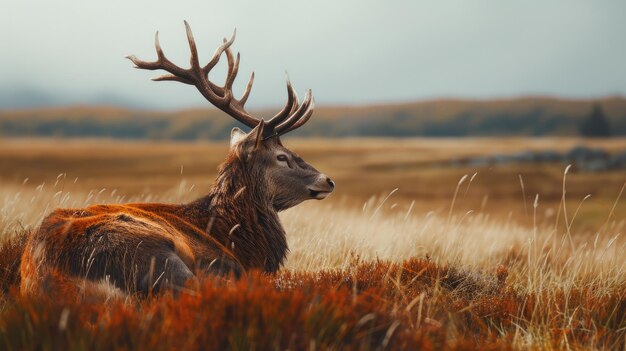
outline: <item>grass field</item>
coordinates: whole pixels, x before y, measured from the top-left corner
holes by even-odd
[[[291,251],[284,269],[274,277],[254,273],[238,281],[207,280],[196,294],[173,298],[111,300],[103,306],[89,301],[32,299],[20,297],[10,291],[22,233],[35,225],[54,207],[81,207],[91,203],[144,201],[185,202],[199,196],[210,187],[217,166],[226,153],[225,143],[179,143],[119,142],[96,140],[0,140],[0,236],[4,239],[0,255],[0,268],[5,292],[0,309],[0,348],[11,349],[301,349],[567,349],[626,349],[626,240],[623,234],[626,223],[626,172],[580,173],[561,164],[515,165],[471,169],[440,167],[436,164],[458,157],[544,149],[567,150],[582,143],[615,151],[626,149],[626,140],[584,141],[577,139],[507,139],[287,140],[286,145],[337,182],[336,192],[327,201],[306,203],[282,214]]]

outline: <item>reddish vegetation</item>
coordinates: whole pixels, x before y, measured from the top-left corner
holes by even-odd
[[[593,346],[601,348],[620,349],[624,348],[624,327],[626,323],[626,288],[618,295],[601,297],[589,290],[549,292],[551,296],[520,295],[507,285],[507,268],[499,267],[494,275],[482,275],[439,266],[427,259],[411,259],[399,264],[384,262],[361,262],[356,257],[349,269],[306,273],[286,271],[271,275],[258,272],[249,273],[240,280],[217,278],[203,281],[197,295],[182,294],[177,298],[167,296],[95,303],[73,296],[19,297],[14,290],[5,296],[0,317],[0,349],[86,349],[95,350],[128,349],[166,350],[277,349],[424,349],[510,349],[514,347],[514,335],[518,327],[527,331],[532,324],[548,326],[549,335],[540,335],[544,347],[562,348],[566,344],[574,348]],[[579,306],[572,324],[566,314],[573,310],[569,306]],[[16,282],[10,279],[3,283],[3,289]],[[547,300],[555,308],[544,308]]]

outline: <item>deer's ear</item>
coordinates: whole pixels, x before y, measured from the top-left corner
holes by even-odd
[[[248,135],[240,129],[236,127],[234,127],[231,132],[230,139],[230,147],[231,149],[240,142]]]

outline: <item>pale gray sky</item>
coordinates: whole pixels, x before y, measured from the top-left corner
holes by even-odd
[[[240,93],[252,69],[256,72],[256,80],[249,104],[254,107],[281,105],[285,99],[284,77],[287,70],[297,90],[302,94],[306,88],[312,88],[318,105],[374,103],[443,97],[484,98],[544,94],[568,97],[594,97],[612,94],[626,95],[626,1],[531,0],[517,1],[490,0],[428,1],[317,0],[195,1],[115,0],[100,1],[70,0],[4,1],[0,14],[0,106],[17,105],[58,103],[114,102],[151,108],[182,108],[208,105],[193,87],[171,82],[153,82],[148,79],[158,73],[137,70],[123,57],[132,53],[145,60],[154,60],[153,34],[158,29],[165,53],[179,65],[188,66],[188,50],[184,33],[183,18],[191,23],[202,59],[207,60],[224,36],[229,36],[236,26],[238,34],[234,49],[243,55],[236,90]],[[212,78],[221,81],[224,66],[218,66]]]

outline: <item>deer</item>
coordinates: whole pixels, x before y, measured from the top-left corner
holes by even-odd
[[[267,121],[252,115],[244,108],[254,81],[252,74],[241,98],[234,98],[232,87],[238,73],[240,54],[234,56],[231,50],[236,34],[236,29],[229,40],[225,38],[206,65],[200,65],[195,41],[189,24],[184,21],[191,57],[191,68],[182,68],[169,61],[161,48],[157,31],[155,35],[156,62],[143,61],[132,55],[127,57],[137,69],[167,71],[153,81],[173,81],[195,86],[202,96],[214,106],[251,129],[247,133],[236,127],[232,129],[228,156],[218,168],[217,177],[207,195],[185,204],[143,203],[93,205],[79,209],[54,209],[29,236],[23,253],[20,269],[22,294],[40,294],[53,288],[68,293],[96,293],[102,283],[111,286],[122,294],[144,295],[164,291],[182,291],[188,283],[202,276],[227,276],[236,278],[253,269],[271,274],[278,271],[285,261],[288,251],[286,233],[277,213],[312,199],[322,200],[334,191],[335,183],[282,144],[281,136],[302,126],[311,118],[314,108],[314,101],[310,88],[301,102],[287,77],[287,103],[277,114]],[[225,53],[228,65],[224,86],[220,86],[209,80],[208,75]]]

